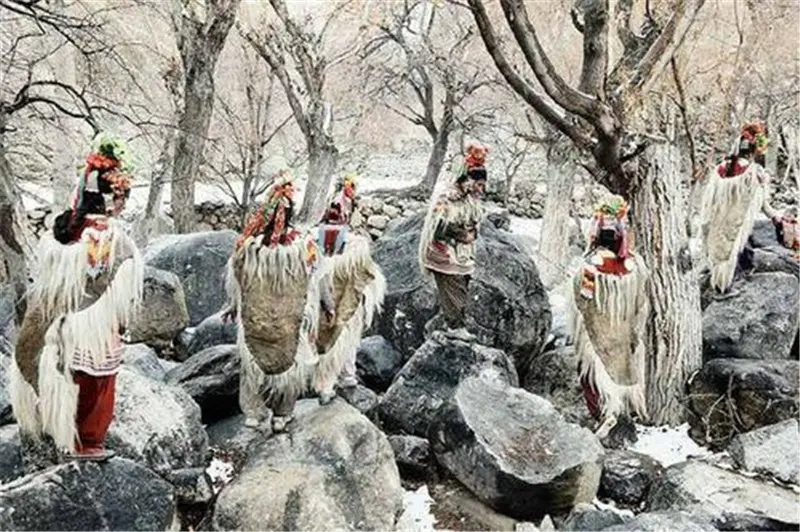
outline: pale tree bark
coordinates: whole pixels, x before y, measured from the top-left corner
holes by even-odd
[[[195,195],[195,181],[200,169],[213,108],[215,88],[214,75],[217,62],[229,32],[235,21],[237,11],[241,0],[206,0],[200,8],[192,0],[181,0],[182,10],[174,25],[183,69],[183,105],[178,114],[178,129],[175,145],[171,189],[171,205],[176,231],[180,233],[192,232],[196,222],[194,209]]]
[[[433,143],[426,167],[426,172],[421,186],[426,193],[432,192],[444,166],[448,149],[450,137],[455,128],[454,111],[456,103],[456,97],[453,91],[448,89],[443,103],[442,116],[439,125],[430,131]]]
[[[656,424],[678,424],[682,419],[684,387],[692,372],[702,365],[702,323],[699,284],[696,271],[693,267],[685,221],[688,212],[682,185],[678,148],[668,141],[649,148],[641,165],[642,181],[636,189],[632,203],[637,241],[637,252],[641,254],[650,271],[648,288],[651,310],[646,340],[647,364],[647,400],[652,422]]]
[[[582,164],[597,181],[633,203],[632,218],[638,231],[638,249],[650,270],[652,315],[649,320],[646,383],[649,414],[654,422],[678,423],[684,414],[680,399],[686,375],[701,364],[700,307],[696,300],[698,288],[687,246],[686,205],[675,164],[669,172],[658,147],[650,147],[646,137],[651,131],[637,117],[637,111],[649,88],[682,43],[705,0],[678,0],[667,21],[654,24],[648,15],[640,32],[630,28],[632,1],[618,1],[617,31],[625,47],[622,59],[609,73],[606,48],[611,24],[605,0],[580,0],[579,5],[584,21],[576,25],[584,40],[584,62],[578,88],[572,88],[556,70],[539,41],[523,0],[500,0],[505,20],[514,37],[514,43],[549,98],[545,100],[507,58],[482,0],[468,0],[485,46],[498,69],[511,87],[533,108],[592,160]]]
[[[539,271],[542,281],[546,287],[553,287],[565,279],[567,272],[569,241],[571,226],[571,220],[570,216],[575,177],[577,169],[566,146],[550,144],[547,154],[547,190],[539,250]]]

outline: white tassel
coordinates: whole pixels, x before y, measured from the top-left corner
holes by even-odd
[[[13,356],[9,370],[9,396],[15,418],[22,432],[38,437],[42,434],[42,422],[39,414],[38,401],[34,388],[25,379],[19,369]]]

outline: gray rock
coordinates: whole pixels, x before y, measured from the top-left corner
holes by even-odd
[[[235,416],[217,421],[210,424],[207,428],[210,446],[216,449],[241,455],[246,455],[251,446],[264,440],[269,434],[269,425],[265,425],[264,428],[255,429],[244,426],[245,418],[244,414],[240,414]]]
[[[367,225],[368,227],[381,230],[386,228],[390,220],[389,216],[379,214],[375,214],[370,216],[367,220]]]
[[[0,348],[0,426],[12,423],[14,422],[13,412],[11,407],[10,398],[8,394],[9,380],[8,370],[12,360],[12,354],[3,352],[2,348]],[[4,341],[0,335],[0,344]]]
[[[185,294],[190,325],[197,325],[205,318],[217,312],[226,304],[225,279],[226,264],[232,252],[237,234],[232,231],[211,232],[164,236],[153,241],[144,251],[144,258],[147,265],[174,273],[179,277]]]
[[[678,530],[682,532],[713,532],[718,530],[706,522],[700,519],[687,512],[671,511],[665,511],[663,512],[651,512],[639,514],[632,519],[622,524],[617,525],[604,529],[608,531],[656,532],[663,532],[669,530]]]
[[[376,415],[375,410],[379,402],[378,395],[370,389],[359,384],[351,387],[337,387],[337,395],[345,400],[349,404],[355,408],[361,413],[371,418]]]
[[[756,220],[754,224],[750,239],[751,245],[755,248],[767,248],[781,245],[777,238],[775,227],[771,220]]]
[[[800,398],[798,391],[798,381],[800,377],[800,362],[793,360],[772,360],[716,359],[707,362],[689,381],[687,387],[689,434],[696,441],[715,450],[724,449],[736,434],[797,417]]]
[[[145,267],[145,271],[143,297],[140,309],[136,314],[129,329],[130,342],[135,343],[142,342],[157,346],[168,346],[176,335],[189,324],[189,316],[187,312],[185,295],[179,277],[173,273],[150,267]]]
[[[789,250],[781,246],[775,246],[769,248],[759,249],[755,249],[753,259],[754,273],[782,272],[793,276],[797,279],[800,279],[800,264],[797,260],[793,258],[793,253]]]
[[[385,436],[365,417],[341,400],[335,400],[332,404],[298,415],[288,433],[275,436],[253,451],[238,477],[221,491],[216,503],[213,524],[217,530],[392,530],[401,508],[403,491],[391,448]]]
[[[12,287],[6,284],[0,284],[0,426],[14,422],[13,415],[8,393],[8,369],[14,352],[15,330],[14,320],[15,312],[15,296]]]
[[[797,335],[800,322],[800,287],[795,277],[782,273],[763,273],[753,275],[748,281],[737,284],[738,294],[727,299],[712,301],[703,313],[703,343],[704,359],[725,358],[773,359],[788,359],[791,355],[791,349]]]
[[[165,477],[175,489],[175,494],[179,503],[184,504],[197,504],[208,503],[213,497],[214,493],[211,480],[203,467],[196,468],[188,468],[170,471]]]
[[[790,490],[702,462],[688,461],[667,468],[662,479],[651,491],[649,498],[650,510],[686,511],[720,530],[782,530],[797,529],[800,524],[800,514],[798,510],[798,496]]]
[[[502,351],[454,339],[436,331],[431,338],[420,348],[403,368],[382,398],[378,406],[378,413],[382,426],[392,433],[403,433],[426,437],[431,423],[438,409],[449,401],[459,383],[465,378],[487,372],[493,374],[502,382],[517,386],[518,380],[514,365]]]
[[[123,361],[126,366],[137,371],[148,378],[158,381],[164,381],[166,373],[161,363],[154,350],[144,343],[139,344],[125,345],[123,353]]]
[[[430,469],[432,464],[430,446],[428,440],[416,436],[398,435],[390,435],[388,439],[394,453],[396,461],[401,473],[415,475],[426,474]]]
[[[565,417],[570,423],[586,424],[590,421],[591,417],[585,404],[578,373],[578,358],[573,346],[564,346],[541,354],[531,359],[521,386],[533,394],[541,396],[549,400]]]
[[[482,223],[477,244],[476,273],[470,285],[467,313],[467,327],[482,344],[503,350],[511,356],[519,370],[526,368],[528,359],[542,350],[551,322],[549,303],[534,262],[513,234],[498,229],[491,223]],[[424,342],[425,324],[439,311],[434,281],[420,272],[418,261],[418,245],[424,214],[418,214],[388,228],[384,236],[375,243],[374,256],[386,276],[388,286],[383,313],[374,328],[374,332],[383,336],[407,357]]]
[[[193,355],[179,366],[169,371],[166,378],[167,382],[181,386],[201,408],[204,422],[209,422],[227,417],[237,412],[240,369],[240,362],[236,345],[218,345],[204,350]]]
[[[781,481],[800,485],[800,465],[797,459],[797,445],[800,440],[800,430],[797,419],[789,419],[780,423],[764,427],[735,436],[727,449],[737,466],[745,470],[761,474],[773,476]]]
[[[123,365],[117,377],[117,393],[114,418],[108,434],[108,444],[122,456],[141,462],[159,472],[205,465],[208,438],[201,422],[200,408],[183,389],[147,378]]]
[[[607,451],[603,461],[603,468],[598,496],[605,499],[609,499],[625,507],[639,508],[646,500],[652,485],[663,476],[664,468],[660,463],[647,455],[625,450]]]
[[[625,517],[618,512],[606,509],[600,509],[589,503],[580,503],[574,507],[565,521],[559,530],[576,531],[598,531],[607,529],[613,526],[623,524],[628,521],[631,517]]]
[[[530,519],[544,515],[562,513],[578,503],[593,501],[599,485],[603,451],[599,441],[589,430],[566,422],[549,402],[526,391],[483,378],[473,377],[462,381],[451,401],[439,411],[431,427],[429,439],[437,461],[484,502],[498,511],[517,519]]]
[[[383,392],[389,387],[396,374],[400,371],[404,362],[402,354],[394,348],[390,342],[381,336],[373,336],[362,339],[357,352],[357,372],[359,379],[366,386],[374,391]]]
[[[171,485],[149,469],[128,460],[116,458],[104,463],[71,462],[17,480],[0,488],[0,530],[172,530],[177,525],[176,502]]]
[[[8,482],[21,476],[24,474],[24,468],[20,437],[18,427],[16,424],[0,426],[0,484]]]
[[[237,329],[235,321],[224,323],[221,317],[221,313],[216,313],[203,320],[197,327],[186,330],[177,337],[175,343],[175,348],[178,359],[182,361],[187,359],[191,356],[210,347],[226,344],[235,344],[237,340]]]

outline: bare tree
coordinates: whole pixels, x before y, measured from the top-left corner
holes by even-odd
[[[195,224],[194,201],[195,195],[194,184],[202,163],[205,145],[214,104],[215,86],[214,76],[216,65],[230,30],[234,23],[241,0],[180,0],[180,13],[174,13],[172,22],[182,63],[183,81],[183,105],[178,114],[178,130],[175,142],[174,159],[171,186],[171,204],[177,232],[184,233],[192,231]]]
[[[542,95],[509,60],[483,0],[468,0],[485,45],[498,69],[511,87],[537,112],[574,143],[581,152],[592,157],[585,166],[598,182],[631,201],[635,232],[641,253],[653,274],[649,286],[652,308],[648,329],[647,400],[652,421],[659,423],[677,423],[683,416],[682,402],[684,385],[689,375],[701,362],[700,307],[696,276],[688,249],[688,237],[682,217],[687,211],[670,135],[655,137],[648,134],[654,126],[673,131],[659,120],[663,116],[647,117],[644,102],[653,83],[683,41],[705,0],[678,0],[671,15],[659,21],[647,2],[643,26],[636,31],[631,25],[633,2],[629,0],[618,2],[616,16],[609,11],[609,2],[602,0],[581,0],[576,6],[574,15],[575,27],[583,36],[583,63],[578,87],[570,86],[558,72],[542,47],[523,0],[499,0],[515,46],[547,96]],[[608,45],[613,23],[625,50],[621,60],[610,69]]]
[[[270,5],[278,21],[268,24],[262,35],[242,29],[242,34],[269,66],[283,89],[295,120],[305,140],[308,157],[308,179],[302,206],[298,214],[300,220],[316,220],[323,214],[327,194],[337,167],[339,153],[333,136],[334,114],[333,104],[326,96],[326,78],[332,68],[355,54],[360,41],[361,27],[352,45],[335,52],[325,51],[326,38],[334,22],[356,3],[349,0],[337,3],[331,10],[319,31],[315,32],[308,20],[304,26],[291,17],[284,0],[269,0]]]
[[[402,118],[417,126],[423,127],[430,137],[432,144],[425,175],[420,185],[422,192],[431,193],[445,163],[451,134],[460,127],[456,113],[468,97],[491,82],[482,69],[466,60],[469,49],[477,40],[473,27],[439,8],[432,0],[412,0],[389,6],[389,17],[377,25],[378,34],[366,43],[360,54],[365,63],[365,78],[368,94],[379,98],[380,103]]]

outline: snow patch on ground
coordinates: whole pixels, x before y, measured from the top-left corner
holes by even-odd
[[[435,530],[436,519],[431,512],[431,505],[434,501],[430,496],[427,485],[423,485],[415,491],[411,491],[405,490],[403,498],[403,511],[396,525],[396,530],[404,532],[425,532]]]
[[[647,455],[658,461],[665,467],[685,461],[691,457],[698,458],[710,457],[712,453],[692,440],[688,435],[689,425],[685,423],[677,427],[650,427],[637,425],[638,441],[632,446],[631,450]]]
[[[206,472],[211,479],[215,494],[219,492],[224,486],[232,481],[234,477],[234,467],[231,463],[221,460],[218,458],[212,458],[211,462],[206,469]]]

